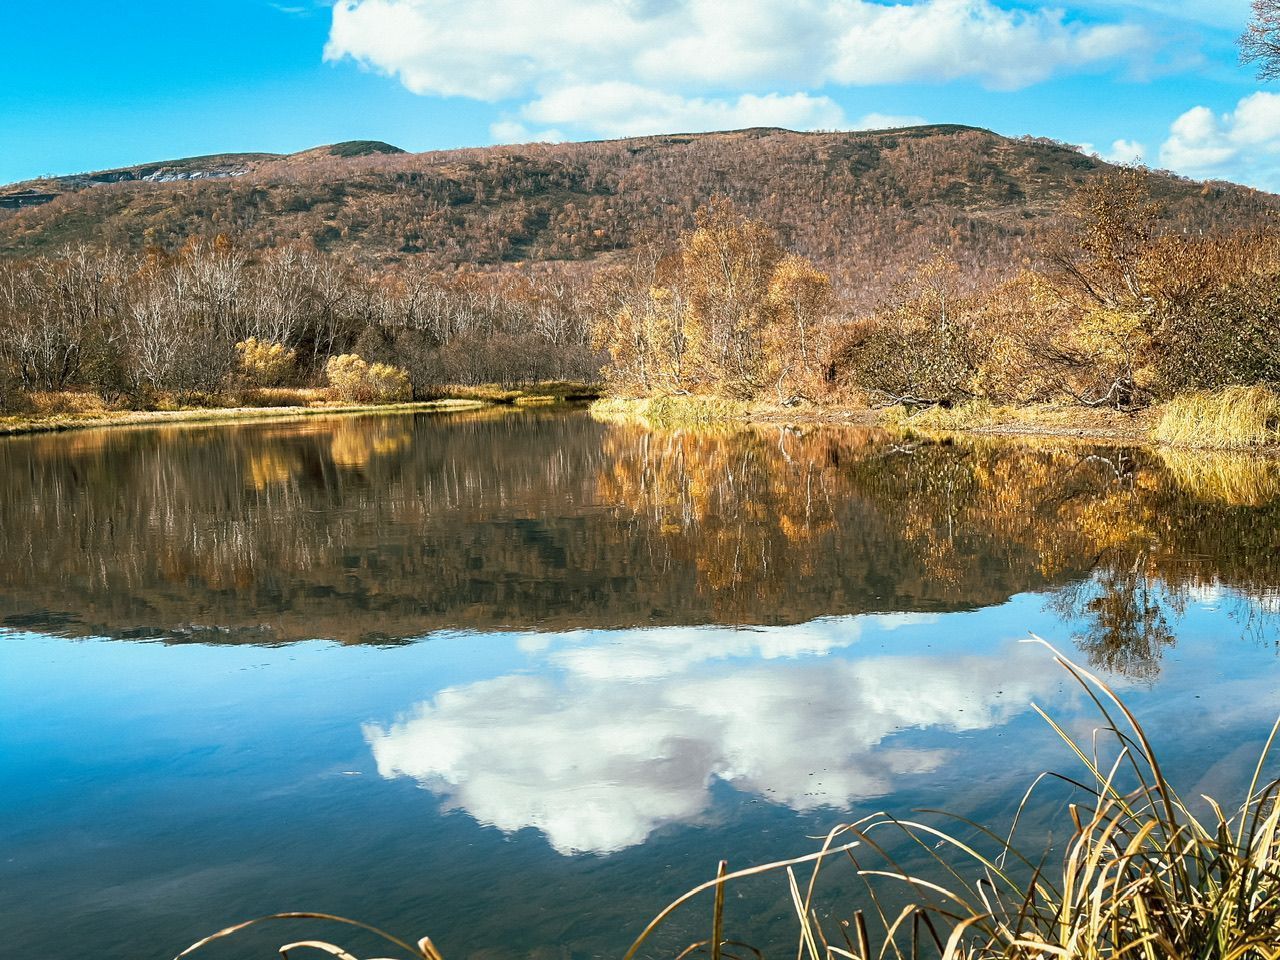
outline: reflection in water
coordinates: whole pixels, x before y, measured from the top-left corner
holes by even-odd
[[[813,658],[856,641],[859,621],[840,619],[794,628],[752,631],[670,629],[536,639],[530,644],[554,670],[537,675],[517,673],[446,689],[389,727],[370,725],[364,730],[382,777],[411,777],[441,796],[445,805],[508,832],[537,827],[559,853],[613,853],[641,843],[662,825],[696,822],[712,809],[716,781],[803,813],[825,806],[844,810],[856,801],[887,795],[905,775],[934,773],[954,756],[940,741],[944,733],[981,731],[1000,725],[1060,684],[1061,673],[1040,648],[1016,643],[992,656],[869,656],[851,660]],[[928,746],[910,745],[899,735],[908,730],[932,731]],[[791,663],[763,662],[784,656]]]
[[[353,418],[201,428],[102,431],[1,441],[0,553],[12,561],[0,567],[0,624],[70,634],[254,643],[316,638],[385,643],[445,629],[573,629],[702,624],[795,624],[835,615],[974,609],[1020,593],[1061,591],[1055,603],[1087,626],[1080,642],[1103,666],[1150,676],[1171,640],[1171,627],[1153,601],[1221,584],[1243,597],[1263,597],[1280,582],[1280,468],[1267,459],[1041,444],[904,442],[867,429],[754,427],[667,429],[595,422],[579,411]]]
[[[1146,681],[1128,688],[1174,776],[1209,794],[1246,768],[1275,707],[1275,618],[1280,607],[1280,473],[1274,461],[1068,445],[908,442],[864,429],[751,427],[681,430],[595,422],[580,412],[530,411],[78,433],[0,441],[0,646],[0,796],[0,926],[14,955],[59,956],[55,943],[90,940],[103,960],[136,956],[138,942],[179,947],[220,924],[307,903],[408,931],[427,924],[449,956],[509,960],[619,955],[636,925],[710,872],[728,850],[742,865],[801,854],[851,806],[938,807],[1004,824],[1033,774],[1066,765],[1051,732],[1025,709],[1033,698],[1087,739],[1091,709],[1058,696],[1062,677],[1034,647],[1009,642],[1031,630],[1063,642],[1071,635],[1097,666]],[[732,905],[745,917],[784,916],[790,907],[772,886]],[[161,637],[187,644],[65,643],[61,636]],[[705,934],[701,914],[681,944]]]
[[[1157,675],[1164,650],[1177,642],[1169,617],[1182,614],[1186,605],[1186,592],[1173,592],[1136,563],[1130,570],[1105,567],[1094,577],[1062,588],[1053,595],[1049,604],[1063,620],[1077,624],[1076,641],[1093,666],[1125,676],[1149,679]]]

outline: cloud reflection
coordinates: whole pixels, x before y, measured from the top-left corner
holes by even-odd
[[[1014,643],[996,654],[946,658],[883,654],[846,660],[824,655],[858,639],[857,620],[830,620],[785,630],[654,630],[528,638],[523,646],[537,653],[547,673],[509,675],[444,690],[390,726],[368,725],[364,730],[383,778],[411,777],[455,808],[507,832],[536,827],[559,853],[614,853],[640,843],[665,823],[696,823],[709,812],[716,780],[800,811],[849,805],[889,793],[902,775],[936,772],[952,756],[946,746],[918,746],[894,739],[903,730],[928,729],[952,733],[991,729],[1024,711],[1029,700],[1056,687],[1061,675],[1042,651]]]

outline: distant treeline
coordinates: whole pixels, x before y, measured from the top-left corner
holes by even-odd
[[[671,255],[643,260],[617,292],[617,307],[596,326],[598,341],[610,353],[607,375],[616,393],[636,395],[691,393],[786,402],[797,398],[914,407],[1054,402],[1130,410],[1191,391],[1280,382],[1280,236],[1261,228],[1210,235],[1171,233],[1139,170],[1120,170],[1086,184],[1075,194],[1063,228],[1045,239],[1035,261],[1008,280],[985,284],[965,274],[945,251],[921,263],[878,309],[855,316],[834,295],[828,277],[802,258],[787,254],[768,226],[719,207],[703,210],[697,227]]]
[[[178,251],[135,254],[77,246],[54,256],[0,262],[0,401],[11,407],[32,393],[86,388],[117,404],[146,405],[164,396],[195,399],[251,388],[326,385],[348,399],[430,398],[447,385],[519,385],[549,380],[606,381],[616,395],[692,394],[789,403],[808,401],[916,408],[1051,402],[1130,410],[1191,391],[1280,382],[1280,238],[1261,227],[1210,234],[1176,232],[1148,192],[1148,175],[1122,169],[1089,181],[1075,193],[1060,229],[1044,239],[1035,260],[1001,280],[979,280],[942,250],[925,255],[875,309],[862,310],[810,261],[789,251],[772,227],[718,200],[698,211],[697,226],[672,245],[640,246],[624,261],[584,270],[545,265],[493,272],[436,270],[413,264],[368,269],[300,244],[252,252],[228,238],[190,242]]]
[[[589,285],[557,276],[444,274],[405,268],[371,273],[305,247],[291,246],[251,254],[221,238],[190,243],[173,255],[154,250],[141,256],[76,246],[55,256],[0,262],[0,396],[11,405],[24,393],[89,388],[108,400],[143,405],[165,395],[217,394],[238,387],[298,386],[321,382],[330,359],[355,353],[367,361],[404,368],[416,397],[430,396],[440,384],[523,383],[552,379],[597,379],[601,360],[590,342]]]

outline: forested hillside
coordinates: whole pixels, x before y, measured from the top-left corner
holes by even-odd
[[[229,155],[24,183],[0,191],[0,255],[46,254],[77,241],[135,251],[154,246],[173,252],[193,237],[229,236],[247,250],[300,242],[369,266],[411,261],[430,270],[554,263],[576,270],[583,262],[617,260],[647,240],[666,244],[691,227],[696,210],[717,195],[730,198],[741,213],[772,225],[785,245],[831,274],[838,290],[857,305],[871,306],[908,271],[942,246],[969,272],[1009,271],[1034,251],[1076,189],[1108,166],[1063,144],[1028,138],[1013,140],[961,126],[929,126],[896,131],[804,134],[772,129],[555,145],[531,145],[407,155],[377,141],[342,144],[285,157],[260,154]],[[1228,184],[1203,185],[1152,173],[1148,185],[1175,233],[1254,226],[1278,206],[1276,197]]]

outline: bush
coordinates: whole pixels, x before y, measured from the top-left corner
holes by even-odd
[[[326,375],[334,396],[338,399],[350,402],[369,403],[390,403],[409,399],[412,392],[409,377],[404,369],[381,363],[369,364],[357,354],[346,354],[330,358],[326,366]]]
[[[284,385],[296,372],[296,352],[285,348],[282,344],[263,342],[252,337],[236,344],[240,372],[247,384],[260,387],[275,387]]]

